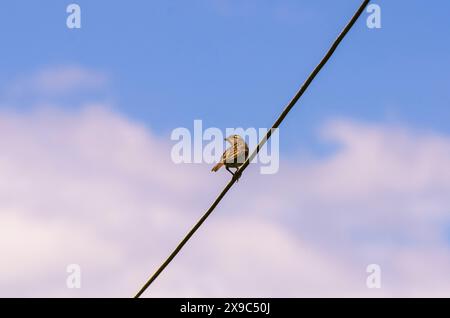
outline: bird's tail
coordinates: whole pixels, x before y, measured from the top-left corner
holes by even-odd
[[[215,172],[219,170],[224,164],[223,162],[220,162],[214,166],[211,171]]]

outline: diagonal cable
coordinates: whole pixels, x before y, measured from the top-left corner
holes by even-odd
[[[174,258],[187,242],[204,222],[214,210],[219,203],[235,183],[237,179],[249,165],[252,160],[256,157],[260,150],[271,136],[274,130],[276,130],[296,103],[307,89],[316,76],[328,61],[346,35],[361,15],[368,4],[371,0],[364,0],[349,22],[341,32],[320,62],[311,73],[295,95],[285,108],[281,114],[259,143],[256,148],[238,170],[233,178],[229,182],[202,217],[198,221],[164,262],[143,286],[135,296],[135,298],[139,298],[143,293],[154,281]]]

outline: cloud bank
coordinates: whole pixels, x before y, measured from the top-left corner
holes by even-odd
[[[326,157],[317,158],[312,155],[281,157],[280,173],[273,175],[259,175],[256,167],[250,166],[243,177],[193,238],[148,291],[146,296],[217,297],[388,296],[448,296],[450,292],[450,261],[448,235],[450,196],[450,137],[381,124],[372,124],[337,118],[321,128],[322,141],[336,143],[337,149]],[[75,111],[49,109],[24,112],[2,111],[0,118],[0,296],[128,297],[134,294],[205,210],[228,180],[228,173],[210,174],[210,166],[193,164],[175,165],[170,159],[170,140],[155,135],[147,128],[111,110],[104,104],[88,104]],[[78,263],[82,270],[82,289],[66,288],[66,265]],[[382,289],[368,289],[366,267],[371,263],[380,264],[382,271]]]

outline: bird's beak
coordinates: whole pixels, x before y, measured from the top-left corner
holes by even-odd
[[[227,138],[224,138],[224,141],[227,141]]]

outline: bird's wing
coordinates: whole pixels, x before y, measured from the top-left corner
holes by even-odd
[[[245,144],[243,145],[235,145],[231,147],[225,151],[222,157],[222,162],[227,163],[242,163],[247,159],[248,155],[248,148]]]
[[[222,162],[229,163],[230,163],[234,162],[239,155],[240,153],[239,148],[235,146],[232,146],[225,151],[222,156]]]

